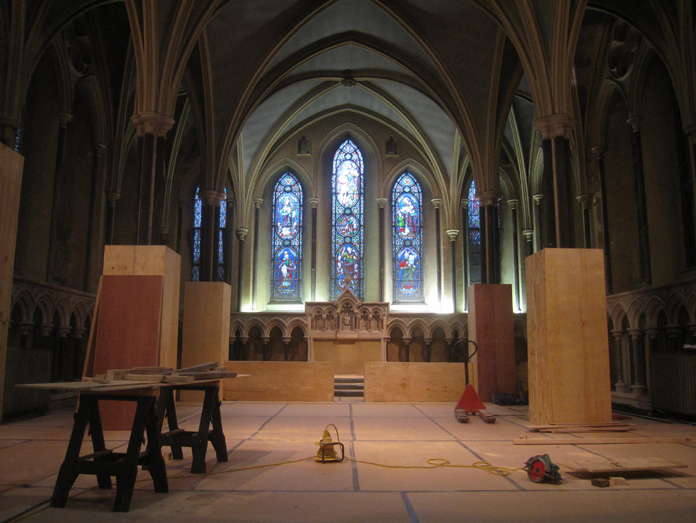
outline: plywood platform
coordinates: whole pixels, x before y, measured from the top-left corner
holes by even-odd
[[[464,363],[428,363],[412,362],[408,363],[394,362],[365,362],[365,402],[427,402],[452,401],[454,406],[461,397],[466,385]]]

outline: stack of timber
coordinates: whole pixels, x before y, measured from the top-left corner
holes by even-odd
[[[137,367],[126,369],[110,369],[104,374],[97,375],[93,378],[85,377],[83,381],[95,383],[119,385],[125,382],[155,383],[191,383],[195,381],[235,378],[238,374],[230,371],[225,367],[221,367],[215,362],[204,364],[177,370],[159,366]]]
[[[635,474],[640,473],[665,472],[678,468],[686,468],[687,464],[675,463],[661,458],[653,457],[647,457],[643,458],[637,457],[635,458],[622,458],[609,460],[581,461],[574,462],[570,461],[566,462],[566,467],[572,470],[573,474],[582,475],[589,475],[620,476],[629,473]]]
[[[626,432],[633,429],[634,425],[626,423],[614,422],[595,422],[593,423],[578,423],[539,425],[533,425],[528,427],[529,432],[554,433],[566,434],[577,433],[606,432]]]

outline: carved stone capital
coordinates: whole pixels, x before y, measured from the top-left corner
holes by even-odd
[[[237,239],[238,237],[239,241],[244,241],[244,240],[248,234],[249,230],[244,228],[238,228],[236,231]]]
[[[577,200],[581,205],[583,210],[584,209],[588,209],[592,200],[592,195],[590,194],[584,194],[577,196]]]
[[[640,132],[640,125],[643,118],[642,116],[633,116],[627,120],[627,122],[631,127],[634,133]]]
[[[385,198],[377,198],[376,200],[379,208],[384,209],[388,200]]]
[[[638,328],[630,328],[632,329],[628,329],[629,337],[630,335],[631,340],[638,340],[642,338],[643,334],[643,333],[642,329]]]
[[[560,113],[537,119],[534,123],[535,128],[541,133],[542,140],[551,139],[562,136],[569,141],[571,137],[571,133],[574,128],[576,123],[574,119],[568,115]]]
[[[544,195],[542,194],[536,194],[532,196],[534,200],[537,205],[540,205],[544,197]]]
[[[517,199],[511,199],[507,201],[507,202],[511,209],[513,210],[517,209],[518,201]]]
[[[254,204],[256,208],[260,208],[263,202],[263,199],[261,198],[255,198],[254,200]]]
[[[220,193],[214,190],[205,189],[199,191],[199,195],[204,205],[209,206],[219,206],[221,200]]]
[[[625,335],[625,331],[619,330],[612,330],[611,333],[616,341],[619,342],[623,339]]]
[[[475,196],[481,206],[487,207],[488,206],[496,206],[500,198],[500,194],[494,191],[486,191],[479,193],[477,192]]]
[[[461,199],[460,204],[461,208],[464,209],[468,209],[469,203],[470,203],[468,198],[464,198],[466,199]]]
[[[526,229],[528,230],[523,230],[522,233],[525,237],[527,242],[532,242],[533,240],[534,235],[534,231],[530,229]]]
[[[136,128],[136,133],[138,137],[142,137],[148,134],[154,135],[157,137],[162,137],[166,136],[167,132],[174,126],[175,120],[169,117],[150,111],[145,111],[131,117],[131,122]]]
[[[59,112],[59,121],[60,127],[64,128],[68,126],[66,125],[71,122],[73,118],[73,115],[69,113],[63,112]]]
[[[458,237],[459,233],[459,230],[455,229],[449,229],[451,230],[447,230],[446,232],[449,237],[451,242],[455,242]]]
[[[442,199],[438,198],[433,198],[435,199],[431,199],[431,201],[436,209],[440,208],[441,202],[442,204]]]
[[[310,198],[309,201],[311,208],[317,208],[318,204],[319,204],[320,200],[319,198]]]
[[[120,193],[111,191],[107,191],[106,194],[108,205],[110,207],[114,207],[116,203],[116,202],[120,197]]]
[[[599,146],[595,146],[590,149],[593,154],[594,159],[598,161],[602,159],[603,158],[606,151],[606,147],[601,145]]]
[[[106,145],[102,143],[97,142],[93,142],[92,145],[92,153],[95,158],[100,158],[106,148]]]

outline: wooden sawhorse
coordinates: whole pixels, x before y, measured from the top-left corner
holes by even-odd
[[[160,388],[160,393],[157,405],[157,426],[160,446],[170,446],[173,459],[183,459],[182,447],[191,447],[193,456],[190,473],[199,474],[206,474],[206,465],[205,461],[208,441],[212,443],[218,462],[228,462],[226,442],[222,426],[219,395],[219,380],[207,380],[185,384],[163,384]],[[178,427],[174,397],[173,392],[176,390],[201,391],[205,393],[198,431],[186,431]],[[161,432],[166,416],[169,431]]]
[[[65,458],[58,475],[51,502],[52,507],[61,508],[65,507],[70,489],[80,474],[92,474],[97,476],[98,486],[102,489],[112,489],[111,475],[116,477],[117,489],[113,512],[128,512],[136,481],[138,465],[144,465],[152,476],[155,492],[168,493],[168,483],[165,464],[161,451],[157,429],[157,419],[155,407],[156,391],[135,391],[103,392],[93,393],[81,392],[79,399],[79,406],[74,418],[74,425]],[[106,449],[98,404],[99,400],[134,401],[137,405],[127,449],[125,453],[117,453],[110,449]],[[93,454],[81,456],[79,454],[87,424],[89,423],[93,449]],[[145,433],[147,434],[147,446],[145,452],[140,453]]]

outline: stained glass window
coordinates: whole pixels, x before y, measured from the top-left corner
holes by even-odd
[[[303,194],[301,185],[295,176],[290,173],[285,173],[276,184],[273,195],[273,200],[271,290],[271,300],[275,302],[296,302],[301,301],[302,257],[302,242]]]
[[[200,275],[201,251],[202,217],[203,205],[200,195],[200,187],[197,187],[194,203],[194,219],[193,240],[192,273],[192,281],[200,281]]]
[[[224,247],[224,242],[226,227],[227,215],[226,217],[227,205],[227,190],[225,187],[224,192],[224,198],[221,202],[220,209],[220,228],[218,240],[218,281],[225,281]]]
[[[346,289],[350,289],[358,298],[363,299],[363,210],[364,206],[363,185],[364,164],[362,154],[354,142],[348,139],[336,151],[333,161],[332,190],[332,253],[331,296],[334,300]]]
[[[423,283],[422,211],[422,194],[420,186],[415,178],[408,172],[400,176],[394,186],[392,193],[393,255],[393,299],[395,303],[406,302],[424,302]]]
[[[480,222],[479,203],[475,198],[476,190],[474,181],[472,181],[469,189],[468,196],[469,203],[468,208],[469,246],[469,284],[475,284],[481,283],[481,237]]]

